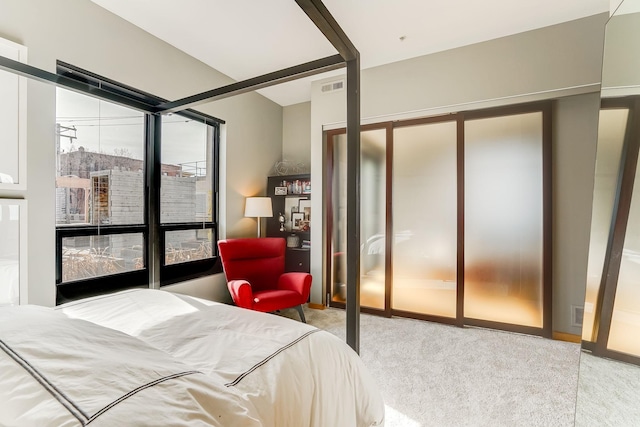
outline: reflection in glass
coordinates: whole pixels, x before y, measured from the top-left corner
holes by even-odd
[[[102,235],[66,237],[62,239],[62,278],[63,282],[92,278],[113,274],[142,269],[144,268],[144,254],[143,249],[144,241],[142,233],[132,233],[128,234]]]
[[[394,236],[392,256],[393,270],[392,309],[456,318],[457,202],[456,143],[456,121],[398,128],[394,129],[393,176],[393,204]]]
[[[386,188],[386,129],[361,132],[361,248],[360,258],[361,266],[361,306],[382,309],[385,305],[385,272]],[[333,222],[332,235],[332,301],[346,302],[346,205],[347,201],[346,186],[346,134],[335,136],[333,142],[333,166],[332,189]]]
[[[542,112],[465,121],[465,293],[464,297],[465,317],[541,328],[543,316],[543,233]]]
[[[165,232],[165,265],[169,265],[205,259],[213,257],[212,247],[213,234],[211,229],[203,229],[201,230],[192,230],[170,231]]]
[[[592,338],[596,300],[600,286],[607,244],[611,223],[621,156],[628,113],[628,109],[604,109],[600,111],[594,190],[587,276],[587,284],[585,300],[582,338],[589,342]]]
[[[19,305],[20,296],[20,206],[9,201],[4,201],[0,206],[0,241],[0,306],[7,305]]]
[[[331,231],[331,254],[332,258],[331,263],[331,300],[335,302],[345,302],[347,293],[346,288],[346,199],[346,174],[347,170],[346,157],[347,148],[346,139],[346,135],[341,134],[333,137],[333,139],[330,143],[332,148],[332,154],[333,174],[331,178],[331,204],[332,208],[331,215],[332,226]]]
[[[162,139],[161,160],[162,164],[161,193],[161,223],[179,223],[201,221],[211,221],[213,212],[212,203],[212,180],[213,128],[203,123],[175,114],[170,116],[164,116],[162,122]]]
[[[15,74],[0,70],[0,108],[0,128],[3,131],[0,135],[0,145],[2,148],[2,154],[0,157],[0,183],[5,184],[11,184],[18,183],[19,136],[20,128],[19,124],[20,114],[19,76]],[[4,54],[8,56],[0,44],[0,55]]]
[[[361,132],[361,222],[360,226],[362,247],[361,254],[361,305],[379,309],[385,309],[385,263],[386,251],[385,247],[386,213],[386,129]]]
[[[613,309],[613,315],[607,345],[608,349],[640,357],[640,305],[640,169],[636,169],[634,185],[634,193],[632,197],[619,274]]]
[[[144,114],[134,110],[63,89],[58,88],[56,103],[56,224],[122,225],[140,224],[144,223],[144,163]]]

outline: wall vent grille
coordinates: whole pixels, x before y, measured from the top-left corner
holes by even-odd
[[[322,93],[326,93],[340,90],[344,89],[344,80],[339,80],[341,81],[332,82],[324,84],[321,87],[321,91]]]
[[[584,307],[582,306],[578,306],[572,305],[571,308],[571,325],[574,327],[580,327],[580,329],[583,325],[584,311]]]

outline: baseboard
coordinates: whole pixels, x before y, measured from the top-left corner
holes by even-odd
[[[552,334],[552,339],[557,340],[575,343],[581,343],[581,336],[573,334],[566,333],[560,332],[555,332],[555,330]]]
[[[308,305],[308,307],[312,309],[323,310],[326,308],[323,304],[318,304],[309,302]]]

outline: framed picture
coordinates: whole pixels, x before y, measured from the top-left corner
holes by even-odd
[[[304,213],[300,212],[295,212],[293,213],[292,214],[292,230],[302,230],[304,223]]]
[[[298,211],[304,213],[305,217],[304,219],[308,221],[310,221],[311,207],[311,200],[309,199],[299,199]]]
[[[275,195],[287,195],[287,187],[275,187]]]

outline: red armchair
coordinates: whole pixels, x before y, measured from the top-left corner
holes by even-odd
[[[299,272],[284,273],[285,261],[285,238],[241,238],[235,239],[219,240],[218,247],[229,290],[235,304],[240,307],[265,312],[271,312],[281,309],[294,307],[298,311],[302,322],[307,323],[302,308],[302,304],[306,303],[309,297],[312,278],[310,274]]]

